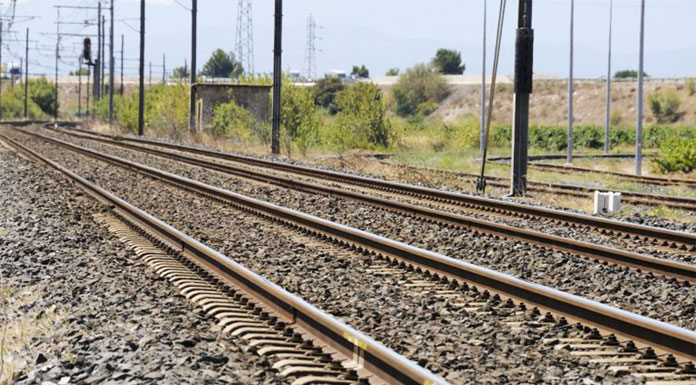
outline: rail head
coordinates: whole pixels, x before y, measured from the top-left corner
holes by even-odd
[[[401,258],[457,280],[462,280],[485,286],[506,295],[603,328],[624,336],[637,340],[690,359],[696,359],[696,332],[629,312],[591,300],[517,278],[513,276],[436,253],[307,214],[183,177],[161,170],[90,150],[84,149],[77,151],[90,152],[95,156],[142,171],[149,175],[171,181],[186,187],[269,214],[273,216],[316,231],[354,243],[380,253]],[[68,147],[78,148],[77,146],[63,142]],[[49,139],[56,142],[62,142],[55,139]]]
[[[378,375],[381,381],[388,383],[419,384],[449,384],[445,380],[423,368],[368,336],[352,328],[297,296],[257,274],[231,258],[222,254],[120,198],[108,191],[90,182],[55,162],[0,134],[1,138],[16,148],[49,165],[80,185],[93,196],[98,197],[100,201],[106,202],[140,223],[146,224],[148,229],[177,245],[181,245],[184,251],[206,258],[209,262],[235,274],[233,280],[248,288],[256,288],[250,293],[259,301],[272,306],[276,310],[283,309],[294,317],[296,321],[304,319],[303,326],[318,339],[345,356],[349,359],[353,358],[350,353],[356,354],[362,358],[365,365],[371,372]]]

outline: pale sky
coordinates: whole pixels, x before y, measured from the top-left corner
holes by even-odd
[[[352,64],[365,64],[373,77],[383,75],[390,67],[406,68],[420,62],[428,62],[439,47],[461,50],[467,74],[479,74],[481,70],[481,51],[483,0],[434,0],[430,1],[378,0],[285,0],[284,5],[283,68],[302,71],[305,52],[307,17],[313,13],[318,24],[317,67],[319,75],[330,69],[350,70]],[[696,76],[696,0],[646,0],[645,72],[654,77]],[[12,32],[3,34],[3,62],[16,61],[24,55],[25,28],[30,27],[30,72],[53,74],[55,62],[56,5],[96,6],[99,0],[19,0]],[[167,70],[183,64],[190,54],[190,13],[184,7],[190,7],[191,0],[146,0],[146,62],[152,61],[154,76],[161,77],[162,54],[166,54]],[[570,0],[534,0],[533,26],[535,30],[535,73],[566,77],[568,72]],[[606,76],[609,0],[575,0],[575,77],[585,78]],[[199,0],[198,61],[199,70],[215,48],[234,51],[237,8],[237,0]],[[639,0],[614,0],[613,70],[638,68]],[[137,74],[139,0],[115,0],[115,49],[118,64],[121,34],[125,35],[126,74]],[[254,0],[253,5],[255,68],[257,72],[271,72],[273,40],[273,0]],[[517,0],[508,0],[501,56],[500,73],[512,73]],[[60,73],[75,69],[82,37],[66,37],[62,39]],[[491,70],[499,0],[488,0],[488,57],[487,72]],[[61,20],[72,22],[96,21],[96,10],[61,9]],[[61,32],[96,34],[96,26],[61,25]],[[8,16],[9,0],[0,0],[3,15]],[[22,21],[21,16],[39,16],[32,21]]]

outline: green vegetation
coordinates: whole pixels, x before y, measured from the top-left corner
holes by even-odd
[[[320,124],[318,107],[314,103],[314,99],[312,91],[308,88],[294,85],[286,80],[282,84],[281,111],[281,121],[283,141],[289,154],[294,143],[301,153],[305,154],[309,147],[317,143]]]
[[[399,77],[399,81],[392,89],[392,94],[396,104],[395,111],[398,115],[403,117],[413,115],[419,113],[419,106],[424,103],[431,104],[428,108],[421,107],[421,112],[432,112],[432,104],[437,104],[443,100],[449,95],[450,91],[441,75],[435,72],[428,66],[424,64],[419,64],[408,70]]]
[[[390,122],[387,116],[380,89],[376,85],[368,83],[356,83],[338,94],[337,103],[339,110],[336,121],[336,130],[334,140],[342,150],[353,148],[385,148],[389,146]]]
[[[22,85],[21,87],[16,87],[9,92],[5,91],[0,99],[0,118],[5,119],[17,119],[23,117],[24,109],[24,89]],[[29,99],[27,105],[27,114],[29,119],[42,119],[46,116],[40,107],[30,98]]]
[[[88,75],[89,72],[88,69],[84,68],[73,71],[70,71],[69,75],[74,76],[84,76]]]
[[[255,140],[265,145],[269,144],[271,140],[271,134],[269,126],[261,123],[254,119],[248,111],[233,101],[215,106],[213,120],[209,128],[211,133],[217,137],[225,137],[231,139],[237,143],[253,143]]]
[[[459,51],[441,48],[437,50],[436,54],[431,63],[434,69],[438,72],[444,74],[452,74],[457,75],[462,74],[465,70],[465,64],[462,63],[461,54]]]
[[[634,70],[620,70],[622,71],[617,71],[614,76],[615,79],[620,79],[637,78],[638,76],[638,71]],[[643,71],[643,76],[648,77],[649,75],[644,72]]]
[[[55,86],[44,77],[37,79],[30,79],[28,83],[29,91],[29,98],[38,105],[43,112],[50,115],[54,113],[56,106],[56,99]]]
[[[672,123],[678,121],[681,115],[678,111],[681,104],[681,100],[677,91],[673,89],[666,89],[664,90],[658,91],[650,95],[648,99],[649,105],[653,115],[659,123]]]
[[[176,67],[173,70],[172,74],[172,78],[177,79],[186,79],[190,77],[190,72],[187,66],[185,64],[184,66]]]
[[[696,78],[688,78],[686,79],[685,80],[685,85],[687,90],[689,94],[689,96],[692,96],[696,94]]]
[[[338,78],[324,78],[317,81],[315,87],[313,88],[314,102],[316,105],[327,109],[331,115],[335,115],[338,111],[338,107],[336,103],[336,95],[345,88],[345,86],[342,80]]]
[[[658,157],[652,160],[659,171],[664,173],[679,172],[688,173],[696,169],[696,139],[692,138],[685,138],[671,137],[663,142],[661,146],[661,150]]]
[[[398,68],[394,67],[396,68],[391,68],[386,72],[385,76],[398,76],[400,71],[399,68]]]
[[[369,70],[363,65],[361,66],[353,65],[351,75],[358,78],[369,78]]]
[[[222,49],[218,49],[213,52],[210,59],[205,64],[200,74],[203,76],[212,77],[225,78],[229,77],[232,78],[236,78],[245,71],[242,66],[236,59],[234,53],[225,53]]]

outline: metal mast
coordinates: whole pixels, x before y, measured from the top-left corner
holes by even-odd
[[[641,175],[642,169],[642,156],[643,134],[643,89],[644,67],[644,31],[645,9],[645,0],[641,0],[640,25],[640,38],[638,78],[637,109],[636,147],[636,152],[635,156],[636,164],[636,175]]]
[[[316,23],[313,14],[310,14],[307,24],[307,37],[305,53],[304,70],[304,74],[307,79],[314,79],[317,77],[316,64]]]
[[[610,123],[611,105],[611,60],[612,38],[613,5],[613,0],[610,0],[609,25],[608,50],[607,75],[606,86],[606,106],[605,127],[604,150],[604,154],[609,154],[610,146],[610,129],[611,121]]]
[[[236,50],[237,60],[241,63],[244,68],[246,73],[250,74],[254,74],[254,61],[253,38],[252,5],[251,0],[239,0],[238,5],[238,10],[236,36]]]
[[[481,154],[483,154],[486,141],[485,117],[486,109],[485,103],[486,99],[486,34],[487,4],[487,0],[483,0],[483,32],[482,36],[483,40],[482,45],[482,77],[480,94],[481,92],[481,105],[480,128],[480,148]]]

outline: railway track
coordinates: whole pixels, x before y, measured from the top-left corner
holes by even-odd
[[[696,199],[662,194],[640,193],[623,190],[612,190],[610,191],[622,193],[622,201],[632,204],[650,206],[662,206],[677,209],[696,212]],[[598,189],[585,186],[534,181],[528,181],[528,191],[549,194],[570,196],[580,198],[591,199],[594,192]],[[427,169],[428,172],[435,173],[449,177],[461,177],[471,180],[473,185],[478,177],[478,175],[468,173],[434,169]],[[502,189],[509,189],[509,178],[493,176],[486,176],[487,185]],[[399,164],[381,160],[377,161],[381,163],[393,167],[419,172],[423,170],[416,167]]]
[[[79,129],[74,129],[92,134],[87,136],[76,134],[71,130],[62,132],[87,139],[98,140],[108,144],[118,144],[133,143],[142,146],[157,147],[214,158],[290,173],[392,193],[442,203],[458,205],[466,208],[526,218],[540,218],[552,220],[566,225],[593,228],[612,235],[647,239],[659,242],[665,246],[677,247],[686,250],[696,251],[696,235],[689,233],[613,220],[604,218],[535,206],[448,191],[443,191],[430,188],[330,171],[266,160],[240,155],[202,149],[150,140],[110,135]]]
[[[313,216],[288,209],[149,167],[122,160],[103,154],[99,155],[107,162],[128,168],[166,182],[176,187],[185,189],[301,230],[324,239],[329,239],[364,253],[372,254],[390,263],[419,271],[426,271],[439,282],[459,286],[463,282],[498,295],[502,300],[509,299],[520,301],[574,321],[579,321],[586,325],[591,325],[603,331],[616,334],[654,347],[660,351],[669,352],[689,360],[696,358],[696,333],[576,296],[518,279],[514,277],[421,249],[338,224]]]
[[[649,176],[637,175],[605,170],[598,170],[575,166],[558,165],[556,164],[541,162],[530,162],[529,167],[535,168],[541,170],[563,173],[591,173],[601,175],[610,175],[642,183],[661,186],[680,185],[691,187],[696,187],[696,180],[680,178],[668,178]],[[494,161],[493,163],[509,166],[509,162],[502,161]]]
[[[273,368],[285,376],[298,377],[293,384],[355,384],[376,383],[425,384],[447,384],[447,382],[367,336],[341,322],[234,261],[105,190],[11,139],[0,136],[8,144],[55,169],[76,183],[92,196],[110,208],[109,214],[102,215],[101,220],[107,224],[151,266],[161,275],[172,282],[186,297],[203,308],[207,314],[216,318],[225,332],[246,340],[257,354],[277,358]]]
[[[495,303],[499,313],[517,307],[510,300],[522,302],[539,308],[552,311],[556,317],[548,314],[535,323],[540,327],[580,320],[585,325],[598,326],[605,336],[599,335],[597,330],[592,330],[583,337],[562,337],[548,343],[558,343],[557,347],[576,357],[587,357],[592,362],[610,365],[610,370],[620,373],[629,373],[652,380],[658,385],[662,381],[685,381],[696,379],[696,373],[691,362],[695,359],[696,333],[603,305],[595,302],[520,280],[513,277],[373,235],[304,214],[236,194],[197,182],[146,167],[138,171],[169,183],[233,205],[241,209],[253,212],[312,234],[344,244],[361,252],[374,255],[375,270],[385,274],[400,271],[404,274],[416,274],[427,277],[418,281],[411,279],[407,286],[435,291],[441,295],[454,295],[462,291],[475,292],[479,302],[467,304],[470,312],[489,302]],[[618,340],[612,333],[639,341],[638,348],[632,341]],[[657,353],[641,344],[644,343],[658,349]],[[660,354],[665,351],[675,353],[676,357]],[[532,313],[538,317],[542,314],[533,309]],[[520,324],[519,320],[507,324]]]
[[[654,257],[543,233],[430,208],[386,199],[369,195],[302,181],[297,179],[289,179],[274,175],[212,162],[198,158],[118,142],[117,145],[193,165],[299,191],[317,194],[338,196],[368,204],[380,208],[447,226],[461,228],[491,235],[513,239],[543,247],[647,271],[679,280],[696,283],[696,266]],[[23,131],[28,134],[94,158],[118,164],[125,167],[143,170],[138,164],[66,142],[31,132]]]

